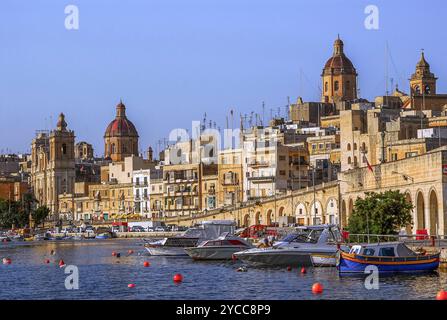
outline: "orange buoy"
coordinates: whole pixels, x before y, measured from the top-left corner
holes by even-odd
[[[289,265],[287,268],[287,271],[291,271],[292,269]]]
[[[173,278],[173,281],[177,283],[182,282],[183,280],[183,276],[180,274],[175,274]]]
[[[323,292],[323,285],[319,283],[314,283],[316,284],[313,284],[312,288],[312,292],[315,294],[322,294]]]
[[[301,270],[301,274],[305,274],[307,272],[304,266],[303,268],[302,266]]]
[[[131,284],[133,283],[129,284],[128,283],[128,288],[134,288],[135,286],[135,284]]]
[[[144,267],[149,267],[150,265],[151,264],[147,261],[146,260],[143,264]]]
[[[447,291],[443,290],[441,290],[437,293],[436,300],[447,300]]]
[[[3,264],[7,265],[11,264],[12,260],[9,258],[3,258]]]
[[[65,262],[61,259],[59,262],[59,267],[61,267],[61,268],[65,266]]]

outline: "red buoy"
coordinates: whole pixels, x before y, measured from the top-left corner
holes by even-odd
[[[128,250],[128,253],[129,255],[134,253],[134,251],[132,250]]]
[[[322,294],[323,292],[323,285],[319,283],[314,283],[316,284],[313,284],[312,288],[312,292],[315,294]]]
[[[292,269],[289,265],[287,268],[287,271],[291,271]]]
[[[182,282],[183,280],[183,276],[180,274],[175,274],[173,278],[173,281],[177,283]]]
[[[149,267],[150,265],[151,264],[147,261],[146,260],[143,264],[144,267]]]
[[[135,286],[135,284],[131,284],[133,283],[129,284],[128,283],[128,288],[134,288]]]
[[[59,262],[59,267],[61,267],[61,268],[65,266],[65,262],[61,259]]]
[[[3,264],[8,265],[12,263],[12,260],[9,258],[3,258]]]
[[[306,271],[305,267],[302,267],[301,270],[301,274],[305,274],[306,272]]]
[[[49,259],[45,259],[44,263],[45,262],[47,264],[51,263],[50,262],[50,260]]]
[[[114,250],[112,253],[112,256],[116,256],[117,254]]]
[[[442,290],[438,292],[436,298],[436,300],[447,300],[447,291],[443,290]]]

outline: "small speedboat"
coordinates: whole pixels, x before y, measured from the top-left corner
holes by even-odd
[[[439,266],[440,260],[440,253],[434,254],[419,254],[410,249],[403,242],[390,242],[388,243],[382,243],[359,245],[354,245],[349,252],[339,252],[337,267],[340,273],[364,273],[367,266],[376,266],[379,272],[427,272],[436,270]]]
[[[188,256],[184,248],[194,247],[206,240],[215,239],[225,232],[234,233],[235,229],[235,225],[234,221],[224,220],[213,220],[211,221],[203,221],[199,226],[190,228],[182,234],[178,236],[169,237],[159,240],[152,241],[145,243],[145,249],[153,256]]]
[[[342,244],[343,241],[339,230],[336,225],[327,225],[321,225],[300,227],[296,228],[296,231],[286,236],[279,241],[274,243],[272,247],[255,248],[235,253],[236,258],[248,264],[256,266],[265,266],[269,267],[274,266],[336,266],[336,255],[339,248],[348,251],[348,247]]]
[[[233,258],[233,254],[236,252],[248,249],[253,247],[250,243],[239,237],[231,235],[229,233],[225,233],[216,239],[211,240],[207,240],[203,242],[196,247],[185,248],[186,253],[195,260],[229,260]]]
[[[0,236],[0,242],[10,242],[11,240],[9,237],[5,236]]]
[[[94,238],[99,239],[109,239],[111,237],[109,233],[101,233],[95,236],[97,237]]]

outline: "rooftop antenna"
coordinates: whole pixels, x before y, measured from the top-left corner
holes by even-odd
[[[201,129],[203,131],[205,130],[206,126],[206,121],[207,115],[205,111],[202,124]]]
[[[262,105],[262,120],[261,124],[262,126],[265,122],[265,103],[263,100]]]

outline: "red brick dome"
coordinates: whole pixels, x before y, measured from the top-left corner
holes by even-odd
[[[104,136],[105,138],[110,137],[138,137],[138,133],[133,123],[126,117],[125,110],[125,106],[121,101],[116,107],[117,112],[116,117],[108,126],[105,132]]]
[[[342,40],[338,37],[334,43],[334,49],[333,56],[328,59],[325,65],[323,70],[323,74],[356,74],[356,70],[349,58],[345,55],[343,50],[344,44]]]

